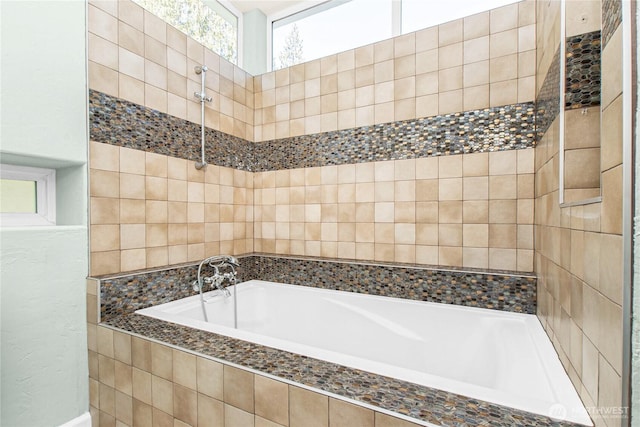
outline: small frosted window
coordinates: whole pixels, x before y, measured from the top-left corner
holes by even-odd
[[[4,179],[0,179],[0,213],[37,213],[37,185],[35,181],[20,180]]]
[[[4,227],[11,226],[56,225],[56,170],[4,164],[0,164],[0,225]]]

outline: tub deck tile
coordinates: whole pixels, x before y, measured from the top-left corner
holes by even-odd
[[[286,380],[404,415],[420,421],[446,426],[488,425],[493,426],[579,426],[575,424],[556,420],[542,416],[391,378],[272,348],[213,333],[198,330],[136,314],[124,314],[109,318],[104,324],[125,331],[261,372]]]

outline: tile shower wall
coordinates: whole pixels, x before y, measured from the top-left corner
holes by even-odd
[[[478,129],[479,121],[472,118],[476,112],[501,106],[525,105],[534,100],[535,46],[534,3],[526,1],[256,77],[255,82],[255,145],[280,168],[255,173],[255,251],[269,253],[529,271],[533,270],[533,150],[473,153],[496,150],[491,132],[467,144],[444,144],[448,136],[435,134],[426,127],[415,142],[409,136],[419,126],[405,127],[405,122],[425,117],[433,118],[438,133],[469,113],[466,131]],[[362,147],[350,141],[371,141],[368,135],[373,135],[371,146]],[[433,137],[442,148],[424,142]],[[377,141],[376,128],[383,128]],[[459,134],[451,131],[452,141]],[[440,158],[421,158],[441,154]]]
[[[91,213],[92,223],[91,274],[98,275],[153,267],[194,260],[216,251],[238,254],[256,251],[286,254],[525,271],[533,271],[533,78],[535,62],[533,1],[523,2],[274,73],[251,78],[129,1],[90,3],[90,83],[92,104],[115,110],[101,116],[92,114]],[[253,155],[243,145],[263,140],[262,124],[255,126],[256,132],[240,132],[243,114],[231,120],[227,89],[233,80],[234,111],[249,111],[260,116],[298,108],[300,89],[308,87],[303,99],[310,124],[323,118],[313,114],[313,105],[353,98],[354,108],[343,113],[357,117],[363,112],[388,111],[375,121],[352,120],[343,138],[369,141],[367,155],[354,148],[355,158],[331,158],[350,145],[337,141],[337,151],[320,143],[325,134],[301,136],[305,142],[284,139],[257,143]],[[212,58],[220,64],[207,88],[219,104],[207,109],[208,134],[218,143],[223,132],[230,133],[228,148],[243,161],[242,172],[232,171],[224,153],[208,148],[209,158],[218,165],[205,173],[194,171],[192,164],[196,141],[175,131],[175,123],[199,123],[198,104],[185,95],[197,89],[197,75],[188,71],[203,58],[208,66]],[[307,162],[282,164],[270,154],[283,151]],[[360,105],[360,98],[370,92],[377,104]],[[253,179],[259,183],[254,216]],[[309,126],[304,133],[336,128]],[[379,130],[384,139],[374,144],[372,138]],[[172,150],[183,145],[188,155]],[[386,114],[397,107],[403,114]],[[137,123],[136,116],[153,122]],[[277,102],[270,111],[269,98]],[[253,109],[253,97],[261,108]],[[314,97],[316,84],[322,91]]]
[[[602,1],[567,2],[567,16],[584,18],[567,20],[567,37],[599,31],[602,18],[602,86],[601,90],[602,122],[600,153],[601,202],[575,206],[560,206],[558,202],[559,179],[559,126],[557,108],[545,108],[544,131],[535,148],[536,203],[535,210],[536,271],[538,279],[538,314],[585,406],[599,408],[590,412],[597,426],[617,426],[621,424],[619,415],[607,415],[606,409],[621,406],[622,332],[622,203],[620,191],[622,187],[621,31],[618,1]],[[550,88],[558,85],[558,61],[560,2],[537,2],[537,44],[538,48],[537,91],[539,100],[547,106],[559,100]],[[574,119],[567,123],[566,139],[584,138],[584,129],[579,131]]]
[[[195,123],[200,124],[200,105],[192,94],[201,90],[200,76],[194,73],[194,66],[205,64],[209,69],[206,76],[206,93],[214,99],[207,104],[205,122],[207,126],[241,138],[253,140],[253,77],[238,67],[230,63],[130,0],[101,0],[89,2],[88,8],[89,80],[90,88]]]
[[[149,268],[203,259],[207,255],[218,253],[240,254],[252,251],[253,216],[252,173],[210,164],[205,171],[198,171],[187,160],[91,141],[90,148],[91,275],[97,275]]]
[[[220,57],[131,1],[93,1],[88,4],[89,78],[93,106],[100,98],[112,114],[92,121],[90,151],[91,275],[97,275],[155,267],[200,259],[211,253],[243,253],[252,251],[252,174],[227,167],[210,166],[205,172],[195,170],[187,155],[178,156],[170,150],[153,150],[158,146],[198,144],[194,139],[199,135],[200,105],[190,94],[200,90],[200,76],[193,72],[194,66],[204,63],[209,67],[205,90],[215,100],[206,107],[205,121],[210,135],[228,134],[229,143],[236,146],[253,138],[253,77]],[[176,124],[190,124],[194,138],[184,138],[175,130]],[[117,105],[129,121],[119,119]],[[230,162],[220,161],[225,166]]]
[[[533,148],[495,152],[352,164],[311,168],[260,172],[254,174],[255,220],[254,247],[257,252],[337,258],[528,271],[533,270]]]
[[[535,96],[535,18],[533,1],[524,1],[405,35],[255,77],[255,141],[262,141],[390,122],[533,101]]]

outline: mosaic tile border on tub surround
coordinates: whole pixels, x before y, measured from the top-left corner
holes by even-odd
[[[198,124],[94,90],[89,90],[89,108],[90,140],[193,161],[199,161],[201,156],[201,128]],[[207,161],[212,164],[247,171],[253,171],[252,142],[209,128],[205,132]]]
[[[584,108],[600,105],[601,95],[601,31],[595,31],[567,38],[566,43],[566,69],[565,110]]]
[[[368,162],[530,148],[534,145],[535,129],[534,103],[529,102],[368,126],[254,143],[210,128],[206,129],[206,157],[210,164],[254,172]],[[200,126],[194,123],[90,89],[89,103],[90,140],[194,161],[200,159]]]
[[[443,270],[436,267],[427,268],[405,265],[368,264],[359,262],[348,262],[332,260],[256,255],[242,259],[242,264],[249,264],[248,276],[255,279],[320,288],[423,301],[492,309],[504,311],[535,314],[536,310],[536,278],[532,276],[500,272]]]
[[[622,21],[622,4],[621,0],[602,0],[602,45],[604,48],[611,38]]]
[[[396,379],[375,374],[225,336],[190,328],[137,314],[126,314],[111,318],[103,324],[134,334],[175,346],[270,375],[296,384],[300,384],[410,417],[416,420],[445,426],[492,426],[497,427],[520,426],[569,427],[577,424],[562,422],[543,416]]]
[[[240,256],[239,281],[255,279],[305,286],[408,299],[532,314],[536,313],[536,278],[532,276],[499,272],[446,270],[405,265],[383,265],[322,259],[294,258],[260,255]],[[104,320],[151,306],[194,295],[191,284],[196,280],[197,265],[188,265],[175,268],[100,279],[101,320]]]
[[[255,172],[264,171],[393,160],[530,148],[534,145],[535,128],[534,103],[522,103],[395,122],[254,143]]]
[[[544,80],[541,88],[536,99],[536,143],[540,142],[547,131],[560,112],[560,60],[559,51],[559,47],[552,58],[551,63]]]

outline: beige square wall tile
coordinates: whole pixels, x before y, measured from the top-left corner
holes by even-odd
[[[119,147],[113,145],[95,142],[91,141],[90,144],[90,158],[91,168],[117,172],[119,171],[120,165]]]
[[[490,27],[491,33],[496,33],[518,27],[519,15],[519,11],[518,4],[516,3],[497,8],[490,11]]]
[[[224,401],[237,407],[247,411],[253,412],[254,408],[254,374],[240,369],[229,366],[224,366]]]
[[[518,53],[518,33],[517,29],[513,29],[509,30],[490,34],[490,58],[495,58],[507,55]]]
[[[218,400],[223,400],[223,364],[200,357],[198,357],[196,362],[197,372],[197,389],[198,391]]]
[[[490,14],[488,11],[465,17],[463,25],[464,29],[464,40],[468,40],[484,36],[489,34]]]
[[[90,174],[90,195],[94,197],[105,197],[118,198],[120,195],[119,186],[120,188],[120,175],[116,172],[105,171],[101,170],[91,169]]]
[[[434,49],[438,48],[439,43],[438,40],[439,35],[439,31],[438,27],[434,26],[416,32],[416,50],[417,52]]]
[[[290,402],[290,427],[328,427],[329,423],[329,410],[328,397],[294,386],[289,386]]]
[[[89,80],[89,87],[91,88],[113,96],[118,96],[118,72],[105,66],[89,60],[88,68]]]
[[[258,375],[255,378],[255,413],[261,417],[276,423],[283,425],[287,425],[289,421],[289,387],[287,384]]]
[[[211,422],[214,425],[224,425],[224,405],[222,401],[216,400],[202,394],[198,394],[197,406],[198,418],[198,425],[206,425]]]
[[[331,398],[329,401],[329,422],[332,427],[350,427],[356,425],[360,427],[374,427],[374,411],[339,400]]]
[[[114,43],[118,43],[118,23],[117,18],[96,7],[93,5],[89,5],[88,10],[88,27],[90,28],[91,32],[101,37]]]
[[[458,19],[438,26],[438,39],[440,47],[449,45],[463,40],[463,19]]]

